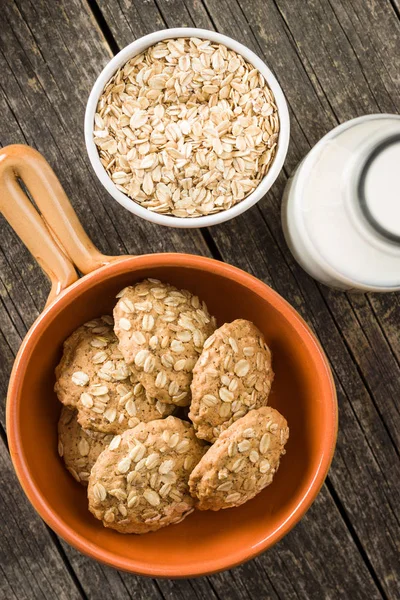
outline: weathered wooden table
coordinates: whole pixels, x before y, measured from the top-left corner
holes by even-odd
[[[291,302],[316,332],[330,360],[335,377],[340,408],[340,428],[335,458],[328,478],[311,510],[297,527],[274,548],[253,561],[231,571],[196,580],[152,580],[114,571],[86,558],[57,538],[33,511],[16,480],[7,450],[3,401],[1,409],[0,509],[2,522],[0,549],[0,597],[7,599],[192,599],[314,598],[353,599],[400,598],[400,462],[400,324],[399,295],[343,294],[317,284],[296,265],[285,244],[280,225],[280,200],[287,175],[321,136],[340,122],[369,112],[400,112],[400,5],[398,0],[130,0],[3,0],[0,4],[0,100],[1,144],[28,143],[42,152],[54,167],[92,240],[107,254],[176,251],[202,254],[232,263],[256,275]],[[97,182],[87,159],[83,138],[83,113],[90,88],[109,57],[134,39],[156,29],[178,26],[194,26],[218,30],[244,42],[271,65],[286,94],[291,109],[292,137],[284,172],[266,198],[242,217],[207,231],[161,229],[135,217],[114,203]],[[5,398],[9,373],[21,340],[44,305],[49,286],[40,269],[3,219],[1,223],[0,385]]]

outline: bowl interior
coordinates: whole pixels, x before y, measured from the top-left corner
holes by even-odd
[[[214,31],[195,28],[174,28],[157,31],[142,37],[136,40],[124,48],[110,60],[98,77],[91,91],[86,108],[84,129],[87,152],[93,168],[102,184],[112,197],[129,211],[147,220],[166,226],[181,228],[193,228],[209,226],[224,222],[237,216],[252,206],[262,198],[273,184],[280,172],[286,156],[289,142],[290,128],[289,113],[285,97],[281,88],[273,73],[260,57],[244,45],[229,37]],[[161,41],[184,37],[195,37],[222,44],[241,55],[263,75],[273,93],[278,110],[280,126],[277,151],[268,171],[261,180],[255,190],[245,198],[229,209],[213,214],[190,218],[175,217],[171,215],[166,215],[149,210],[132,200],[117,188],[100,161],[98,151],[93,139],[94,119],[99,98],[105,86],[116,71],[132,58]]]
[[[13,379],[9,399],[8,415],[13,454],[18,454],[18,471],[26,492],[41,515],[59,534],[81,550],[105,562],[139,573],[170,576],[195,575],[228,567],[254,555],[278,539],[297,521],[318,490],[310,489],[325,460],[325,472],[333,451],[335,431],[335,396],[326,362],[312,336],[293,310],[271,290],[244,273],[206,259],[192,258],[211,265],[208,271],[201,265],[191,265],[189,258],[180,265],[173,264],[159,264],[154,256],[127,259],[89,276],[74,285],[39,321],[30,335],[21,354],[17,374]],[[275,376],[269,403],[287,418],[290,429],[290,438],[279,471],[272,484],[253,500],[238,508],[216,512],[195,512],[179,525],[141,536],[119,534],[102,526],[87,510],[86,490],[71,478],[57,454],[57,421],[61,407],[53,391],[55,367],[60,358],[63,340],[84,321],[103,314],[110,314],[115,303],[115,295],[123,287],[145,277],[155,277],[188,289],[203,298],[220,324],[240,317],[252,320],[263,332],[272,350]]]

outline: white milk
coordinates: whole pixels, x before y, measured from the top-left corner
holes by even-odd
[[[337,288],[382,291],[392,291],[400,288],[400,115],[367,115],[340,125],[320,140],[300,164],[289,181],[285,190],[282,209],[283,228],[287,242],[296,259],[304,269],[321,282]]]

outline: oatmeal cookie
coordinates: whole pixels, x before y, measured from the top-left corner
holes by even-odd
[[[222,433],[215,443],[206,453],[191,474],[189,482],[191,493],[196,500],[196,507],[202,510],[217,510],[239,506],[252,498],[272,482],[273,477],[279,466],[280,458],[285,452],[284,448],[289,436],[289,430],[285,418],[274,409],[267,406],[251,411],[234,423]]]
[[[148,393],[164,402],[184,406],[190,403],[190,386],[193,368],[202,350],[204,342],[216,328],[215,321],[209,314],[206,305],[188,291],[180,290],[173,286],[154,279],[148,279],[124,289],[118,295],[119,299],[114,310],[115,332],[120,342],[119,347],[126,362],[130,366]]]
[[[90,431],[83,429],[79,424],[77,420],[77,412],[68,408],[63,405],[58,425],[58,453],[63,459],[66,467],[73,477],[81,484],[86,485],[92,468],[100,453],[106,448],[113,438],[113,435]]]
[[[86,371],[86,366],[94,364],[101,364],[96,362],[98,358],[102,361],[104,348],[107,348],[114,341],[112,316],[104,316],[98,319],[94,319],[86,323],[73,332],[65,341],[63,345],[63,354],[60,362],[55,369],[56,381],[54,389],[59,399],[64,405],[75,408],[83,389],[87,387],[90,381],[90,375]]]
[[[106,526],[123,533],[143,533],[156,530],[173,523],[178,523],[193,511],[194,501],[189,492],[188,480],[192,470],[204,454],[205,446],[195,435],[192,425],[170,415],[168,418],[141,424],[114,438],[108,448],[99,457],[91,472],[88,489],[89,509]]]
[[[242,417],[251,410],[266,405],[274,375],[271,365],[271,353],[261,333],[251,321],[238,319],[219,328],[206,341],[199,359],[194,367],[191,391],[192,398],[189,415],[199,438],[214,442],[222,432],[238,419]]]
[[[56,381],[55,390],[59,399],[65,405],[78,409],[78,421],[83,428],[106,433],[116,434],[135,426],[141,421],[148,421],[160,418],[171,414],[173,407],[150,397],[126,364],[118,347],[118,341],[113,331],[113,321],[111,317],[103,317],[87,323],[78,329],[65,341],[63,357],[56,369]]]

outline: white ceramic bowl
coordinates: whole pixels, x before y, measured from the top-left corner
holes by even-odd
[[[252,206],[263,197],[273,184],[282,168],[288,148],[290,129],[289,115],[286,101],[281,88],[275,77],[263,61],[253,52],[245,46],[231,38],[212,31],[194,28],[176,28],[161,30],[140,38],[124,48],[107,64],[94,84],[88,100],[85,116],[85,139],[87,151],[93,168],[101,183],[115,200],[131,212],[149,221],[166,226],[182,228],[192,228],[209,226],[221,223],[231,219],[242,213]],[[159,214],[148,210],[117,189],[101,164],[96,146],[93,140],[94,118],[99,98],[106,84],[118,69],[133,57],[141,53],[149,47],[161,41],[181,37],[195,37],[210,40],[224,45],[241,55],[262,73],[274,95],[280,121],[280,130],[277,151],[270,168],[255,190],[243,200],[231,208],[215,214],[192,218],[183,218]]]

